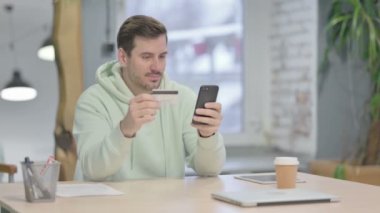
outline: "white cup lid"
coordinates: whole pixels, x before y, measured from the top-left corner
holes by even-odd
[[[299,165],[299,162],[297,157],[276,157],[274,161],[274,164],[277,165]]]

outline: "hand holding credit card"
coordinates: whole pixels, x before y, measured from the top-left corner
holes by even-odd
[[[162,104],[162,103],[166,103],[173,104],[177,103],[178,95],[178,91],[176,90],[172,90],[158,89],[154,89],[151,94],[152,95]]]

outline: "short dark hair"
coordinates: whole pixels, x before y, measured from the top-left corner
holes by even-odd
[[[143,15],[136,15],[130,17],[124,21],[119,30],[117,37],[117,48],[123,48],[129,57],[134,47],[134,40],[136,36],[140,36],[146,38],[156,38],[164,34],[167,42],[167,31],[165,26],[160,22],[152,17]]]

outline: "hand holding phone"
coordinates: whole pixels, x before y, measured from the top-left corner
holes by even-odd
[[[209,102],[216,102],[217,97],[219,88],[217,85],[202,85],[199,90],[198,96],[194,112],[194,115],[201,116],[203,115],[198,115],[196,114],[196,110],[199,108],[205,108],[205,104]],[[193,120],[192,123],[195,124],[203,124],[205,123],[198,122]]]

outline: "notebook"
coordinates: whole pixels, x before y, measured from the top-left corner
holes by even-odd
[[[253,174],[249,175],[241,175],[233,176],[237,179],[244,180],[261,184],[275,184],[276,182],[276,175],[274,174]],[[303,183],[306,181],[298,178],[297,178],[296,182],[299,183]]]
[[[323,202],[338,202],[339,200],[337,196],[325,193],[314,191],[302,189],[272,189],[264,190],[257,189],[253,190],[246,191],[226,192],[220,192],[212,193],[212,197],[215,199],[227,202],[233,204],[245,207],[273,205],[286,204],[310,203]]]

